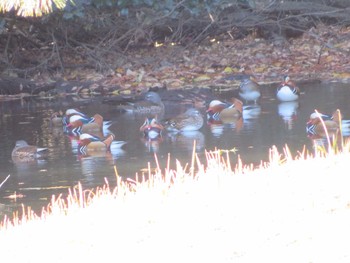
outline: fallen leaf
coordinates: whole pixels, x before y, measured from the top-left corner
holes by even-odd
[[[230,67],[225,67],[224,72],[225,73],[229,74],[232,73],[233,73],[233,69]]]
[[[207,75],[201,75],[197,77],[192,81],[197,82],[199,82],[209,80],[211,79],[211,77]]]

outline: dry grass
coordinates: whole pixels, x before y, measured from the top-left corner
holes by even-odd
[[[287,148],[282,155],[275,148],[271,149],[270,163],[262,164],[258,170],[240,163],[231,168],[229,153],[219,152],[207,152],[207,162],[204,166],[194,157],[190,165],[196,164],[196,169],[186,169],[177,163],[177,170],[166,169],[154,173],[149,180],[141,180],[133,183],[120,181],[115,189],[110,189],[108,185],[93,191],[86,191],[79,187],[71,192],[70,196],[66,201],[61,198],[54,199],[40,217],[36,216],[29,212],[25,218],[13,222],[5,221],[0,228],[1,261],[24,262],[91,262],[95,261],[130,262],[220,262],[350,262],[350,226],[350,200],[348,164],[350,159],[348,146],[344,146],[342,153],[322,153],[311,156],[303,152],[293,159]]]

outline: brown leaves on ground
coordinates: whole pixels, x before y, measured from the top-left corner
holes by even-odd
[[[260,84],[266,84],[280,82],[285,74],[289,74],[294,81],[317,79],[328,81],[350,79],[350,67],[348,54],[350,49],[350,29],[333,27],[319,26],[308,31],[300,38],[286,40],[284,38],[269,40],[258,38],[252,35],[244,39],[234,40],[228,35],[221,36],[216,39],[208,39],[207,43],[187,48],[180,45],[167,45],[130,50],[124,55],[123,64],[116,66],[114,70],[104,74],[99,73],[89,70],[70,71],[63,77],[67,80],[88,80],[97,81],[101,84],[112,89],[143,90],[153,87],[166,87],[170,89],[196,86],[205,87],[221,86],[234,87],[239,84],[239,77],[243,74],[253,74]]]

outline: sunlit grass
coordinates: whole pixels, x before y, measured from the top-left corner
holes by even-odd
[[[0,3],[0,12],[5,12],[3,13],[9,12],[15,10],[17,15],[20,16],[26,17],[41,16],[45,14],[51,13],[53,10],[53,3],[57,9],[62,9],[66,6],[67,0],[44,0],[46,1],[40,0],[1,0]]]
[[[350,254],[348,247],[350,239],[350,200],[348,164],[350,159],[349,143],[345,143],[340,151],[309,153],[304,149],[294,157],[286,146],[282,154],[275,147],[271,147],[269,162],[261,163],[260,167],[246,166],[240,158],[235,165],[230,160],[231,151],[218,150],[206,152],[206,162],[202,163],[194,152],[189,167],[183,166],[176,160],[176,169],[170,169],[170,157],[167,167],[163,168],[157,164],[156,170],[149,166],[149,174],[137,176],[137,180],[121,180],[116,167],[117,186],[111,188],[106,180],[105,186],[92,190],[86,190],[80,185],[70,190],[68,198],[53,197],[51,203],[45,208],[40,216],[25,208],[24,216],[2,222],[0,229],[1,259],[16,262],[40,262],[41,255],[49,255],[49,262],[93,261],[110,260],[124,262],[139,262],[143,261],[166,262],[266,262],[349,262]]]

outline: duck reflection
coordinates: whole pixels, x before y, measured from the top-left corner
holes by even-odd
[[[58,139],[62,137],[64,134],[65,136],[65,133],[62,127],[60,127],[53,126],[50,131],[53,138],[54,139]]]
[[[256,125],[257,121],[261,114],[261,106],[257,104],[250,104],[252,105],[247,105],[243,106],[243,111],[242,115],[243,119],[243,125],[245,130],[250,131],[254,130]]]
[[[156,136],[158,137],[152,138],[151,138],[147,136],[142,137],[141,140],[142,142],[145,146],[148,152],[153,153],[157,153],[159,150],[160,146],[163,141],[163,137],[160,135]]]
[[[99,170],[110,169],[112,175],[112,170],[114,165],[114,161],[112,153],[108,152],[103,153],[99,152],[101,153],[95,153],[91,155],[79,155],[79,157],[81,168],[82,174],[84,177],[86,182],[93,184],[97,182],[95,181],[97,180],[95,175],[97,175]]]
[[[292,129],[297,116],[297,111],[299,107],[299,102],[297,101],[290,101],[286,102],[283,102],[279,103],[278,108],[278,112],[279,116],[281,116],[285,124],[287,129],[290,130]]]
[[[241,117],[239,118],[225,119],[225,121],[217,121],[211,120],[206,123],[209,125],[211,132],[214,136],[218,138],[222,136],[225,130],[233,130],[237,132],[239,132],[243,127],[243,118]]]
[[[78,154],[79,140],[79,136],[69,135],[67,135],[67,137],[69,140],[71,146],[71,150],[74,155],[77,155]]]
[[[329,146],[328,142],[326,138],[315,138],[309,137],[311,141],[313,149],[315,154],[319,152],[324,152],[328,150],[328,146]]]
[[[253,104],[251,105],[247,105],[243,106],[243,109],[242,116],[244,120],[256,119],[260,116],[261,112],[261,106],[257,104]]]
[[[194,143],[195,141],[196,151],[198,151],[203,150],[205,145],[205,137],[202,132],[198,131],[187,131],[185,132],[170,132],[168,133],[168,137],[172,143],[173,143],[178,147],[184,149],[190,153],[193,149]]]
[[[47,160],[45,159],[31,158],[27,158],[25,161],[23,158],[19,159],[16,157],[12,157],[12,160],[16,168],[18,177],[19,176],[23,176],[23,178],[27,177],[29,173],[30,174],[34,174],[36,175],[41,171],[43,171],[47,169]]]

